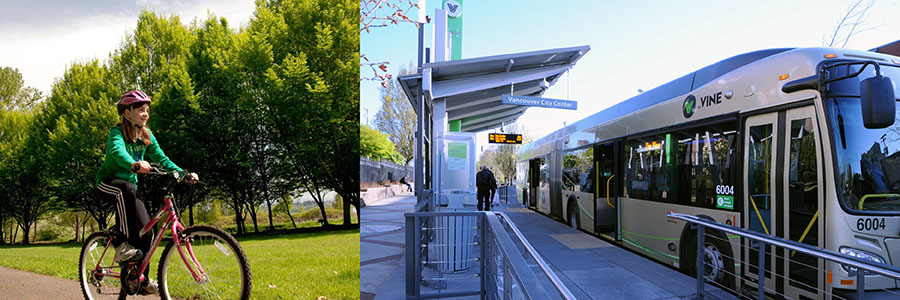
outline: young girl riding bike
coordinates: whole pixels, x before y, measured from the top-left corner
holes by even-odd
[[[96,187],[99,195],[103,200],[116,203],[118,229],[125,237],[126,242],[116,245],[115,261],[119,263],[141,259],[144,253],[148,253],[154,234],[148,233],[141,237],[139,233],[150,220],[144,202],[137,197],[137,173],[146,173],[150,171],[150,164],[144,160],[146,155],[149,159],[159,164],[169,172],[182,172],[182,169],[175,164],[165,155],[151,131],[146,126],[149,116],[150,97],[142,91],[134,91],[124,94],[116,104],[121,121],[109,130],[104,162],[98,172],[96,178]],[[148,279],[143,288],[143,294],[154,294],[158,292],[157,283]],[[190,178],[195,181],[199,179],[195,173],[191,173]],[[147,268],[145,275],[150,274]]]

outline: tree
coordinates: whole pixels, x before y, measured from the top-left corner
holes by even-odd
[[[312,184],[322,180],[322,188],[332,190],[339,194],[345,202],[344,215],[344,225],[350,225],[349,208],[351,204],[359,212],[359,185],[358,162],[359,152],[359,83],[357,79],[359,64],[359,33],[352,21],[359,8],[356,4],[348,0],[336,1],[317,0],[313,1],[284,1],[268,4],[259,2],[257,12],[269,10],[283,15],[286,32],[270,34],[274,38],[285,38],[283,42],[272,42],[273,45],[290,45],[283,48],[274,47],[276,62],[268,76],[272,94],[267,99],[269,106],[273,111],[274,129],[279,137],[278,142],[285,155],[282,159],[293,166],[298,176],[309,182],[308,187],[313,190]],[[324,208],[320,207],[324,217]]]
[[[395,151],[394,144],[389,140],[387,136],[376,130],[372,129],[365,125],[360,126],[360,155],[376,161],[383,160],[389,160],[401,164],[402,160]]]
[[[113,210],[110,204],[97,197],[93,190],[96,179],[96,171],[103,162],[109,129],[117,122],[116,108],[113,104],[122,93],[111,83],[112,76],[107,68],[95,60],[84,63],[74,63],[66,71],[62,78],[56,81],[52,88],[51,96],[47,99],[42,118],[38,121],[40,130],[34,133],[46,136],[47,143],[41,151],[48,154],[48,173],[53,183],[53,193],[62,200],[68,208],[89,213],[101,228],[106,228],[106,220]]]
[[[25,86],[22,76],[18,69],[9,67],[2,67],[0,70],[0,110],[4,110],[8,111],[16,109],[31,109],[41,98],[41,92],[32,87]]]
[[[865,1],[861,0],[855,0],[848,6],[847,10],[835,26],[832,33],[829,35],[823,35],[822,44],[827,47],[845,47],[851,38],[856,34],[875,28],[873,27],[867,27],[865,23],[869,9],[874,5],[874,0]]]
[[[31,109],[15,112],[7,112],[3,119],[7,130],[12,129],[9,134],[4,133],[9,139],[4,138],[2,149],[3,153],[0,168],[0,176],[6,201],[6,206],[11,216],[23,230],[23,244],[30,244],[31,228],[41,216],[55,208],[54,202],[56,198],[51,192],[51,183],[47,175],[46,161],[46,153],[42,151],[46,141],[40,138],[41,135],[35,133],[39,128],[33,121],[40,118],[38,115],[41,110],[41,104]]]
[[[515,178],[516,166],[518,151],[521,145],[515,144],[501,144],[495,146],[495,150],[487,150],[483,152],[479,162],[479,166],[486,165],[493,169],[499,182],[511,183]],[[530,143],[533,139],[526,132],[524,128],[519,126],[515,123],[503,126],[503,132],[512,133],[521,133],[523,136],[523,144]]]
[[[395,145],[397,151],[403,158],[403,164],[406,165],[414,158],[415,144],[415,138],[416,114],[397,80],[391,80],[380,89],[382,106],[375,117],[375,128],[387,135],[389,140]],[[412,66],[400,70],[400,75],[409,74]]]

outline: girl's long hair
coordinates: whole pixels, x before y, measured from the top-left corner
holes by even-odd
[[[132,143],[136,142],[139,137],[145,146],[147,146],[151,144],[148,131],[146,126],[144,126],[139,129],[137,129],[133,123],[124,117],[124,112],[121,116],[121,121],[115,125],[120,126],[125,138]],[[137,107],[137,105],[129,108],[130,109]],[[142,105],[146,105],[146,103],[142,103]]]

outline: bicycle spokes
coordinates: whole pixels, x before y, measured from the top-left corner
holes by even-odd
[[[165,288],[170,295],[177,298],[218,299],[239,299],[249,287],[249,271],[243,254],[235,255],[240,251],[236,243],[228,241],[223,233],[212,232],[201,229],[185,230],[187,236],[179,249],[165,249],[161,263],[161,271],[165,271],[165,276],[160,278],[161,281],[165,280]],[[179,255],[173,253],[178,251]]]
[[[117,299],[121,289],[121,285],[118,277],[119,273],[115,271],[117,267],[114,261],[114,250],[109,244],[110,237],[102,233],[96,233],[87,238],[85,245],[82,248],[79,266],[79,275],[84,295],[86,299]]]

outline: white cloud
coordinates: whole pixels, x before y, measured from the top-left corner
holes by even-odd
[[[254,2],[249,0],[224,2],[220,1],[191,1],[186,3],[178,1],[138,0],[136,5],[125,4],[112,8],[94,3],[95,7],[57,7],[53,5],[34,7],[27,5],[4,6],[12,10],[0,14],[0,28],[0,66],[17,67],[22,74],[26,85],[34,87],[48,94],[54,80],[63,76],[67,66],[75,62],[81,62],[96,59],[105,62],[110,53],[115,51],[128,33],[133,31],[141,8],[146,7],[164,16],[174,13],[178,15],[183,24],[189,24],[196,18],[200,20],[206,19],[208,12],[227,19],[231,27],[236,29],[247,24],[255,7]]]

